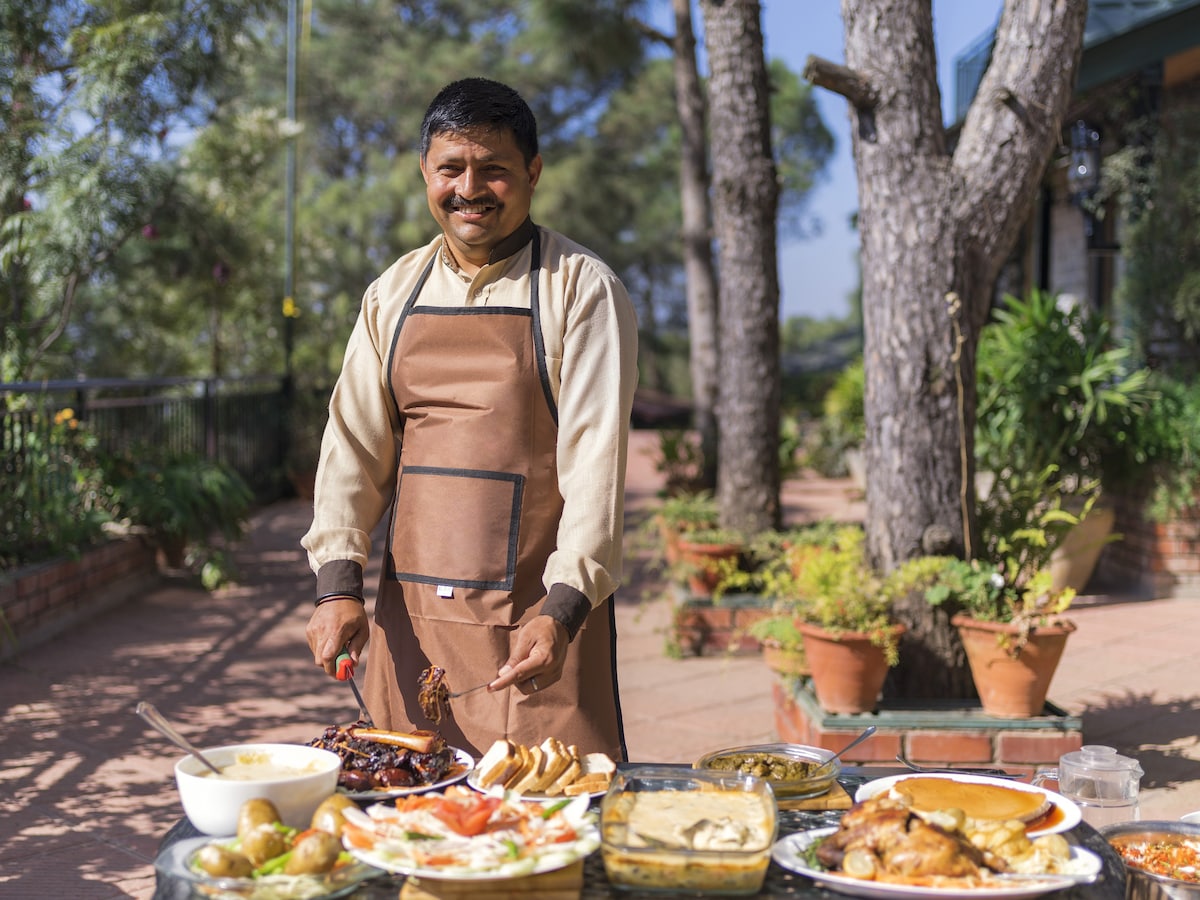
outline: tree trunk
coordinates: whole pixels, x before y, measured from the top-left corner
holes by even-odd
[[[718,426],[716,414],[718,376],[717,321],[717,285],[713,259],[704,99],[696,58],[696,50],[690,0],[673,0],[675,20],[673,59],[676,100],[682,135],[680,178],[682,217],[682,247],[687,296],[690,368],[693,408],[693,423],[699,437],[701,454],[700,485],[710,489],[716,486],[718,450]]]
[[[768,84],[761,29],[761,9],[757,0],[702,0],[710,75],[709,100],[713,154],[713,211],[718,248],[719,430],[717,495],[722,525],[752,533],[780,526],[780,469],[779,462],[780,380],[776,227],[778,187],[771,146]]]
[[[997,274],[1032,206],[1049,156],[1061,137],[1061,119],[1071,95],[1082,43],[1087,0],[1006,0],[991,61],[952,154],[948,151],[936,75],[930,0],[843,0],[846,68],[855,77],[842,92],[856,103],[851,110],[853,151],[857,170],[863,283],[868,550],[873,563],[884,571],[925,552],[971,555],[977,543],[974,533],[974,471],[975,351],[979,331],[986,319]]]

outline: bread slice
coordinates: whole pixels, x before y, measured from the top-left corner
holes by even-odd
[[[541,775],[529,789],[531,791],[543,792],[560,777],[570,763],[571,759],[566,747],[557,738],[547,737],[541,745],[544,761]]]
[[[574,796],[601,791],[606,791],[611,783],[611,774],[606,772],[593,772],[595,773],[582,775],[562,790],[566,796]]]
[[[534,790],[533,786],[540,780],[544,769],[544,754],[540,745],[527,748],[529,763],[523,770],[521,778],[512,786],[512,790],[519,793],[524,793]]]
[[[505,789],[510,790],[524,777],[531,764],[530,750],[525,746],[518,743],[514,743],[515,752],[517,757],[517,761],[507,779],[503,782]]]
[[[616,763],[608,754],[601,752],[592,752],[585,755],[582,761],[582,767],[584,775],[602,774],[610,776],[616,771]]]
[[[582,763],[576,745],[569,745],[568,750],[569,763],[557,779],[544,790],[548,796],[556,796],[563,793],[567,785],[573,783],[582,773]]]
[[[493,742],[476,767],[478,784],[482,787],[488,787],[495,784],[503,784],[513,773],[514,767],[521,760],[516,747],[511,741],[501,738]]]

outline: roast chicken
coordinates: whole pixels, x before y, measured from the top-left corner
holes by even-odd
[[[885,880],[889,876],[904,878],[936,877],[971,878],[986,870],[1001,872],[1007,868],[1002,859],[973,845],[961,832],[941,827],[912,812],[898,801],[885,797],[877,797],[855,805],[843,815],[839,830],[826,838],[816,849],[817,860],[828,869],[840,871],[850,876]]]

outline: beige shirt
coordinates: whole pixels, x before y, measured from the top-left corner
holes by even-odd
[[[629,423],[637,374],[637,324],[632,304],[622,283],[606,265],[586,249],[555,232],[541,228],[542,266],[539,272],[539,303],[549,381],[558,412],[557,462],[564,509],[558,530],[557,548],[549,558],[542,579],[547,589],[559,583],[584,595],[593,607],[612,594],[621,579],[624,484]],[[301,542],[318,577],[318,594],[349,593],[361,596],[362,571],[371,549],[370,534],[391,504],[402,434],[389,387],[388,356],[401,310],[431,256],[439,257],[417,300],[418,305],[530,307],[530,244],[527,239],[528,223],[493,253],[493,259],[470,278],[444,252],[441,237],[399,259],[368,287],[345,353],[342,371],[332,395],[317,475],[312,526]],[[357,569],[357,586],[345,573]]]

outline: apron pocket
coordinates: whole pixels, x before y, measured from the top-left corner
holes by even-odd
[[[410,465],[402,470],[397,490],[389,555],[393,579],[423,583],[489,590],[511,590],[516,566],[521,505],[525,475],[499,472]]]

